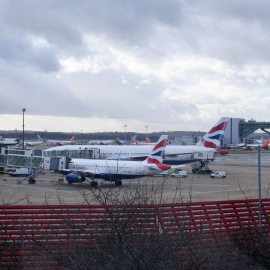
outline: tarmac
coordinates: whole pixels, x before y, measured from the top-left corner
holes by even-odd
[[[189,163],[182,169],[187,171],[187,178],[157,177],[149,177],[133,180],[123,180],[123,185],[120,187],[115,187],[113,183],[98,180],[99,186],[95,188],[90,187],[89,182],[85,182],[81,184],[68,184],[62,175],[52,172],[45,172],[38,175],[35,184],[29,184],[27,180],[19,184],[16,182],[24,177],[12,177],[7,174],[0,174],[0,205],[7,205],[13,204],[20,205],[40,205],[47,204],[51,205],[68,204],[99,204],[105,201],[108,202],[113,197],[115,201],[127,200],[136,196],[143,200],[147,198],[147,202],[163,203],[176,202],[190,202],[219,201],[250,199],[258,199],[259,193],[258,181],[260,173],[261,185],[261,194],[262,198],[269,198],[270,176],[270,151],[261,151],[260,160],[260,168],[258,168],[258,155],[257,151],[243,152],[236,151],[224,156],[218,156],[214,161],[209,164],[209,168],[214,171],[226,171],[226,178],[222,179],[212,179],[208,174],[193,174],[191,166]]]

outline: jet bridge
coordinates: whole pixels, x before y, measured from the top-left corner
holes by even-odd
[[[29,168],[31,166],[31,162],[33,168],[40,168],[41,165],[43,161],[43,157],[39,156],[30,155],[30,156],[11,154],[0,154],[0,166],[3,167],[25,167]]]
[[[259,129],[260,129],[268,134],[270,134],[266,129],[270,129],[270,122],[257,122],[254,120],[250,120],[247,122],[240,122],[239,125],[239,129],[240,137],[241,139],[245,137]]]
[[[42,163],[43,170],[64,171],[63,170],[68,168],[69,160],[70,162],[71,158],[63,157],[44,157],[43,164]]]
[[[50,158],[57,157],[76,158],[95,159],[100,159],[100,151],[98,148],[90,147],[86,147],[86,148],[75,150],[66,149],[59,151],[53,150],[45,152],[45,155],[48,157],[52,157]]]

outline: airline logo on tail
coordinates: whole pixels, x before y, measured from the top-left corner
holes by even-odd
[[[131,142],[132,144],[136,144],[137,143],[134,137],[132,135],[131,138]]]
[[[221,140],[225,130],[228,123],[229,118],[227,117],[222,117],[218,122],[197,144],[197,146],[203,146],[209,148],[219,148]]]
[[[22,135],[19,135],[15,141],[19,143],[21,139]]]
[[[150,155],[147,157],[146,162],[149,164],[153,164],[157,166],[160,170],[166,170],[170,169],[170,166],[163,164],[162,165],[163,161],[165,152],[165,148],[167,143],[168,137],[168,135],[162,135],[157,143],[154,147]]]
[[[264,149],[268,148],[269,143],[270,139],[269,137],[262,145],[261,148]]]

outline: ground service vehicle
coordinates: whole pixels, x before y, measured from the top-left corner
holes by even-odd
[[[186,178],[187,176],[187,171],[178,171],[176,172],[172,174],[171,173],[171,177],[177,177]]]
[[[213,174],[210,175],[211,178],[225,178],[226,177],[226,173],[222,171],[218,171],[220,172],[217,172]]]
[[[207,163],[202,160],[201,162],[197,162],[192,164],[191,167],[192,165],[192,173],[205,174],[210,174],[212,172],[209,168],[207,164]]]
[[[9,173],[10,176],[29,176],[30,174],[30,169],[28,168],[16,168],[12,169]]]

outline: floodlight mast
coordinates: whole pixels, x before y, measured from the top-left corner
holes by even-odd
[[[25,128],[24,121],[24,114],[26,110],[25,108],[22,109],[23,115],[23,140],[22,147],[24,150],[24,126]]]

